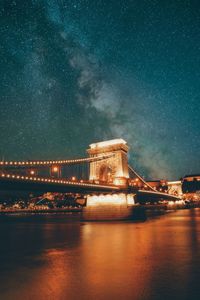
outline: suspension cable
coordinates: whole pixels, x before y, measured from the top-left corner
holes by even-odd
[[[129,170],[137,177],[147,186],[153,191],[155,192],[154,188],[152,188],[152,186],[147,183],[133,168],[129,165],[128,166]]]
[[[31,166],[38,166],[43,165],[41,166],[58,164],[62,165],[67,164],[74,164],[83,163],[101,160],[106,159],[114,155],[115,154],[109,154],[107,155],[103,155],[95,157],[81,158],[77,159],[65,160],[37,160],[39,161],[34,160],[30,161],[31,160],[25,161],[0,161],[0,167],[3,166],[24,166],[22,167]]]

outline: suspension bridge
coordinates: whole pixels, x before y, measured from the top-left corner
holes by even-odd
[[[0,161],[0,190],[23,190],[45,192],[78,193],[87,195],[87,207],[90,208],[96,206],[109,206],[115,204],[126,206],[135,204],[135,200],[138,196],[178,201],[179,198],[166,192],[160,192],[156,190],[137,173],[128,163],[128,158],[127,154],[129,148],[126,142],[122,138],[113,140],[96,143],[90,145],[87,151],[88,157],[63,160],[39,160],[17,161]]]

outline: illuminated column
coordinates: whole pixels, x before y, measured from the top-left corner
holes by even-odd
[[[90,162],[90,174],[89,179],[97,183],[110,183],[120,185],[122,189],[126,190],[127,186],[127,179],[129,178],[128,163],[127,152],[128,154],[128,147],[126,142],[122,139],[116,139],[92,144],[91,143],[90,147],[87,151],[91,158],[96,158],[96,160]],[[83,209],[82,214],[82,220],[91,221],[114,220],[123,220],[134,219],[135,212],[138,211],[138,205],[135,205],[134,199],[135,195],[124,192],[116,193],[112,194],[93,195],[88,195],[86,205]]]
[[[115,139],[112,140],[91,144],[89,149],[87,151],[90,157],[96,157],[98,161],[92,161],[90,164],[90,175],[89,180],[94,181],[112,183],[119,185],[125,185],[128,178],[129,178],[128,165],[128,161],[127,157],[128,147],[126,142],[122,139]],[[103,155],[108,156],[107,158],[98,160],[99,157],[100,159]]]

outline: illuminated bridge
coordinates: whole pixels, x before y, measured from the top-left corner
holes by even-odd
[[[70,192],[82,193],[86,194],[91,193],[109,193],[120,192],[148,194],[168,199],[178,199],[178,197],[157,191],[142,178],[132,167],[128,165],[127,156],[128,147],[125,141],[121,139],[102,142],[90,145],[90,149],[87,150],[90,157],[64,160],[39,160],[17,161],[0,161],[0,187],[4,188],[24,190],[33,190],[55,192],[61,192],[65,193]]]
[[[141,177],[132,167],[128,165],[128,159],[127,154],[129,149],[127,143],[122,139],[112,140],[91,144],[87,152],[89,157],[63,160],[45,160],[13,161],[0,161],[0,190],[22,190],[44,192],[77,193],[87,195],[87,206],[89,211],[94,205],[102,207],[108,207],[112,204],[120,205],[120,209],[126,207],[135,205],[136,201],[142,197],[148,199],[153,199],[180,200],[176,196],[168,194],[166,190],[161,192],[156,190]]]

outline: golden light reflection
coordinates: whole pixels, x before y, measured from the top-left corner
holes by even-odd
[[[29,226],[20,224],[20,234],[21,241],[25,245],[28,256],[22,257],[14,266],[10,265],[11,271],[7,269],[7,278],[1,278],[3,286],[1,293],[1,299],[57,299],[61,300],[70,299],[158,299],[159,292],[159,299],[184,299],[190,289],[188,284],[192,282],[198,285],[198,267],[199,253],[200,242],[199,235],[199,209],[195,210],[183,210],[143,223],[121,222],[101,223],[97,222],[78,224],[72,222],[54,223],[45,222],[36,226]],[[13,245],[17,239],[13,229],[10,233],[10,240]],[[15,254],[18,259],[23,248],[16,247]],[[14,224],[15,228],[19,225]]]

